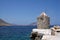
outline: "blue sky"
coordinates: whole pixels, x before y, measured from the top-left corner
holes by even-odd
[[[60,24],[60,0],[0,0],[0,18],[6,21],[7,22],[14,24],[29,24],[33,22],[36,22],[38,20],[36,19],[41,13],[42,12],[46,12],[46,13],[50,18],[50,19],[51,24]]]

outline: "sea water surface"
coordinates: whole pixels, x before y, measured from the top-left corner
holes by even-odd
[[[0,40],[30,40],[30,37],[29,37],[33,28],[36,28],[36,26],[0,26]]]

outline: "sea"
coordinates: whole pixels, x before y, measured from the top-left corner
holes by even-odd
[[[31,32],[33,28],[36,28],[36,26],[0,26],[0,40],[31,40],[30,37]]]

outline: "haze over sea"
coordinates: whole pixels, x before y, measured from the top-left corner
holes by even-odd
[[[30,40],[30,38],[29,37],[33,28],[36,28],[36,26],[2,26],[4,27],[0,26],[0,40]]]

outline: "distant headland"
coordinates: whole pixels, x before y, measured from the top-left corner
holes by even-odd
[[[13,24],[9,23],[2,19],[0,19],[0,26],[36,26],[37,24],[38,23],[34,22],[28,25],[21,25]]]
[[[12,26],[12,24],[8,23],[2,19],[0,19],[0,26]]]

